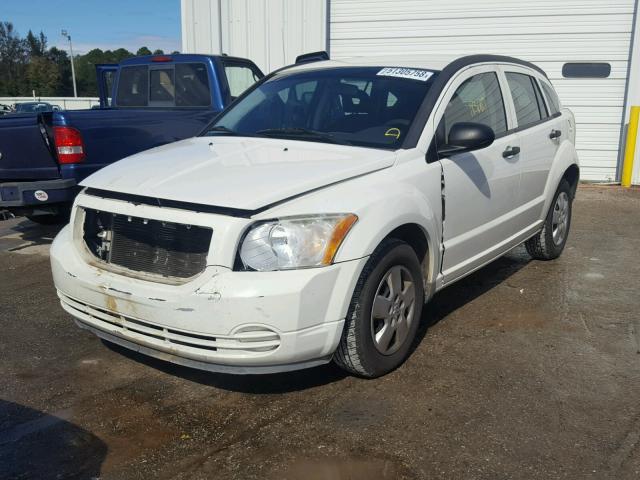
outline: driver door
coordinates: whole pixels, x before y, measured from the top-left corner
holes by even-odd
[[[504,86],[501,74],[494,65],[469,69],[461,74],[447,91],[435,117],[437,122],[436,147],[446,146],[449,131],[455,122],[472,122],[484,124],[492,128],[496,136],[495,141],[486,148],[439,158],[444,180],[443,262],[441,267],[444,283],[450,283],[480,267],[511,247],[512,241],[518,230],[515,212],[518,206],[520,174],[519,138],[516,133],[510,132],[509,109],[503,95]]]

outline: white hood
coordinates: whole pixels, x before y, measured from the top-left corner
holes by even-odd
[[[139,153],[108,166],[85,179],[80,185],[93,188],[165,199],[241,209],[253,210],[320,187],[391,166],[395,160],[395,153],[391,151],[314,142],[275,139],[219,136],[192,138]]]

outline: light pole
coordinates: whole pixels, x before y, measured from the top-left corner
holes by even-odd
[[[66,30],[63,29],[61,32],[62,36],[67,37],[68,41],[69,41],[70,55],[71,64],[72,76],[74,95],[74,97],[77,97],[77,92],[75,74],[74,64],[74,60],[72,46],[71,37]]]

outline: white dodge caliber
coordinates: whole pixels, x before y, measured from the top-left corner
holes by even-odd
[[[62,306],[82,326],[107,341],[174,363],[218,372],[267,373],[304,368],[332,361],[358,376],[377,377],[397,368],[409,354],[425,304],[434,294],[524,242],[533,259],[556,259],[566,244],[579,174],[573,114],[561,105],[545,73],[533,64],[507,57],[476,55],[465,57],[381,57],[301,62],[270,74],[238,98],[200,136],[143,152],[107,167],[86,179],[74,206],[71,223],[60,232],[51,248],[53,275]]]

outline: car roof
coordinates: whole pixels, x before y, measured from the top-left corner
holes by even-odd
[[[308,62],[288,67],[288,72],[310,69],[324,68],[370,66],[416,68],[439,71],[449,68],[458,69],[478,63],[511,63],[531,68],[546,75],[539,67],[526,61],[512,57],[486,54],[467,55],[453,54],[424,54],[414,55],[379,55],[333,59],[322,61]]]

